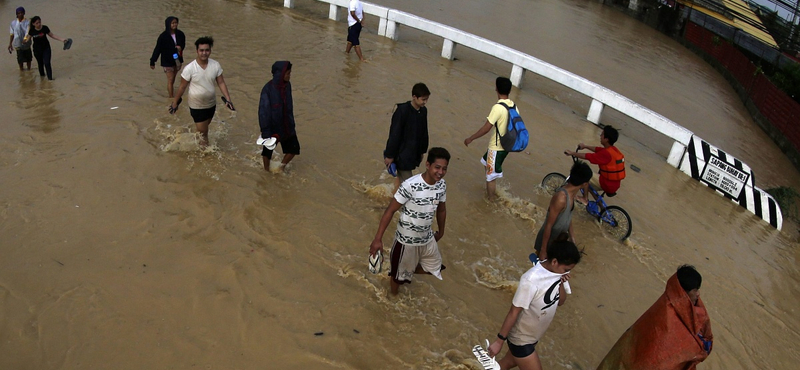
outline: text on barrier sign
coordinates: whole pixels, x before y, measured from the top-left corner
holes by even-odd
[[[712,155],[709,159],[702,173],[701,180],[715,187],[721,191],[737,199],[750,175],[736,168],[732,165]]]

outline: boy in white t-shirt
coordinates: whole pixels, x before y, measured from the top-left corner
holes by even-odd
[[[169,108],[171,114],[175,112],[182,100],[182,96],[188,87],[188,96],[190,111],[196,126],[197,131],[201,133],[202,137],[201,146],[206,147],[208,143],[208,129],[216,109],[216,92],[214,84],[218,85],[226,100],[226,107],[231,110],[235,110],[230,97],[223,75],[223,70],[218,62],[209,58],[213,44],[213,38],[205,36],[200,38],[195,42],[197,54],[197,58],[186,66],[181,73],[181,84],[172,104]]]
[[[423,273],[434,275],[441,280],[442,261],[437,242],[444,236],[446,216],[446,184],[444,180],[450,158],[449,152],[443,148],[431,148],[428,153],[425,172],[411,177],[402,183],[381,218],[378,230],[370,247],[370,256],[383,250],[382,238],[395,212],[402,209],[390,255],[391,294],[396,295],[401,284],[410,283],[413,275]],[[435,217],[439,231],[434,232],[431,225]]]
[[[523,274],[516,292],[512,301],[512,305],[497,335],[497,340],[488,347],[489,356],[494,357],[501,351],[504,341],[508,341],[509,352],[498,362],[503,370],[518,367],[522,370],[538,370],[542,369],[538,354],[535,350],[536,345],[551,323],[558,307],[565,303],[566,297],[563,283],[569,280],[569,273],[581,259],[581,254],[577,247],[564,236],[553,242],[547,248],[548,259],[540,262]]]

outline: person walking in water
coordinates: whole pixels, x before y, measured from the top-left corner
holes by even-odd
[[[494,129],[495,133],[491,138],[486,152],[481,159],[481,163],[485,166],[487,198],[491,201],[495,199],[496,191],[496,180],[503,177],[502,165],[509,152],[504,149],[501,144],[499,138],[505,135],[507,131],[509,113],[507,108],[502,105],[503,103],[508,107],[515,107],[514,102],[508,98],[512,87],[510,79],[503,77],[497,77],[496,82],[496,91],[498,100],[493,106],[483,126],[471,136],[464,140],[465,147],[473,141],[485,135]]]
[[[500,368],[505,370],[517,367],[522,370],[541,370],[542,366],[536,346],[550,325],[559,307],[565,303],[567,297],[565,293],[564,283],[569,280],[569,272],[581,261],[581,254],[573,242],[559,239],[547,247],[548,259],[536,264],[521,276],[517,289],[512,300],[512,304],[494,341],[487,350],[490,357],[498,355],[504,343],[508,343],[508,352],[499,362]]]
[[[19,6],[16,10],[16,18],[11,22],[10,29],[10,39],[8,47],[9,54],[16,50],[16,56],[20,71],[23,71],[23,64],[27,64],[27,70],[31,70],[32,53],[30,40],[23,42],[30,27],[30,20],[25,18],[25,9]]]
[[[174,84],[176,76],[183,63],[183,51],[185,48],[185,34],[177,28],[179,21],[177,17],[170,16],[165,19],[166,30],[160,34],[150,60],[150,68],[155,70],[155,63],[160,57],[161,65],[167,78],[167,90],[170,98],[174,98]]]
[[[262,139],[274,138],[281,146],[284,155],[280,167],[281,172],[295,156],[300,154],[300,145],[297,136],[293,108],[292,90],[290,81],[292,69],[292,64],[288,61],[276,61],[271,68],[273,78],[265,84],[261,92],[258,113],[259,123]],[[269,171],[269,166],[273,153],[274,145],[270,149],[266,145],[262,149],[262,158],[265,171]]]
[[[208,135],[209,126],[215,114],[216,108],[216,92],[214,84],[216,82],[226,100],[226,107],[231,110],[235,110],[224,79],[222,66],[210,57],[214,41],[211,36],[204,36],[195,41],[197,58],[186,66],[181,74],[181,84],[172,104],[169,108],[171,114],[175,112],[182,100],[182,96],[188,87],[188,95],[190,111],[197,130],[201,135],[200,147],[205,147],[209,144]]]
[[[52,33],[48,26],[42,24],[40,16],[34,16],[31,20],[30,27],[28,33],[23,41],[33,40],[33,53],[36,59],[40,76],[47,76],[48,80],[53,80],[53,74],[51,64],[52,51],[47,36],[64,43],[64,49],[68,49],[71,42],[71,40],[61,38]]]
[[[551,200],[547,210],[545,220],[537,234],[534,245],[534,249],[540,260],[544,260],[548,258],[548,245],[559,237],[562,233],[567,233],[570,242],[575,243],[574,235],[571,216],[574,209],[574,202],[580,190],[586,187],[592,176],[592,171],[588,164],[582,161],[577,161],[573,165],[570,171],[570,175],[566,184],[557,189]]]
[[[361,50],[359,37],[364,24],[363,7],[359,0],[350,0],[348,8],[348,31],[346,53],[350,53],[351,48],[355,49],[357,55],[361,61],[365,61]]]
[[[417,83],[412,88],[412,99],[407,102],[398,104],[392,116],[389,134],[384,152],[384,162],[391,173],[396,171],[397,180],[395,184],[395,191],[399,186],[399,184],[411,177],[414,169],[418,167],[428,149],[429,141],[426,104],[430,96],[430,91],[424,83]]]
[[[383,235],[391,222],[395,212],[401,211],[390,254],[390,287],[392,295],[398,295],[399,285],[410,283],[414,274],[430,274],[441,280],[444,267],[438,245],[445,232],[446,216],[446,184],[443,178],[446,174],[451,154],[444,148],[434,147],[428,152],[425,172],[414,176],[402,183],[380,219],[378,230],[369,248],[371,257],[383,250]],[[431,225],[436,218],[438,231],[434,232]]]

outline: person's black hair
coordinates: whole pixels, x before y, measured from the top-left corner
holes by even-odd
[[[701,285],[702,281],[702,277],[695,267],[691,265],[681,265],[677,270],[677,277],[680,284],[684,291],[688,292],[694,289],[699,289]]]
[[[619,133],[617,129],[612,126],[608,125],[603,127],[603,134],[604,136],[608,141],[610,145],[614,145],[618,139],[619,135]]]
[[[566,240],[560,240],[563,238],[559,237],[559,238],[550,243],[547,248],[547,259],[550,260],[554,259],[563,265],[570,265],[579,263],[581,259],[581,254],[576,245],[570,241]]]
[[[440,147],[434,147],[429,150],[427,157],[427,163],[432,164],[438,159],[445,159],[448,163],[451,157],[449,152],[445,149]]]
[[[412,88],[412,96],[419,98],[430,96],[431,94],[427,86],[423,83],[416,83]]]
[[[512,83],[511,80],[505,77],[497,77],[496,82],[496,89],[499,94],[504,95],[509,95],[512,87]]]
[[[199,45],[204,44],[206,44],[210,46],[208,47],[213,47],[214,39],[210,36],[204,36],[199,38],[195,41],[196,50],[197,49],[199,49]]]
[[[593,173],[590,167],[586,162],[580,161],[576,161],[573,165],[570,171],[570,176],[568,180],[569,183],[574,186],[578,186],[583,184],[592,179]]]
[[[32,30],[36,29],[35,28],[33,24],[38,20],[42,20],[41,19],[39,16],[35,16],[31,18],[30,23],[29,29]]]

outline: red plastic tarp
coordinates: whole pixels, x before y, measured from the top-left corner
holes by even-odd
[[[697,304],[693,306],[689,297],[678,282],[677,275],[673,275],[668,281],[665,292],[619,339],[597,368],[599,370],[686,370],[695,369],[697,364],[705,360],[710,352],[713,339],[708,315],[702,300],[698,297]],[[703,338],[707,341],[708,353],[704,347]]]

